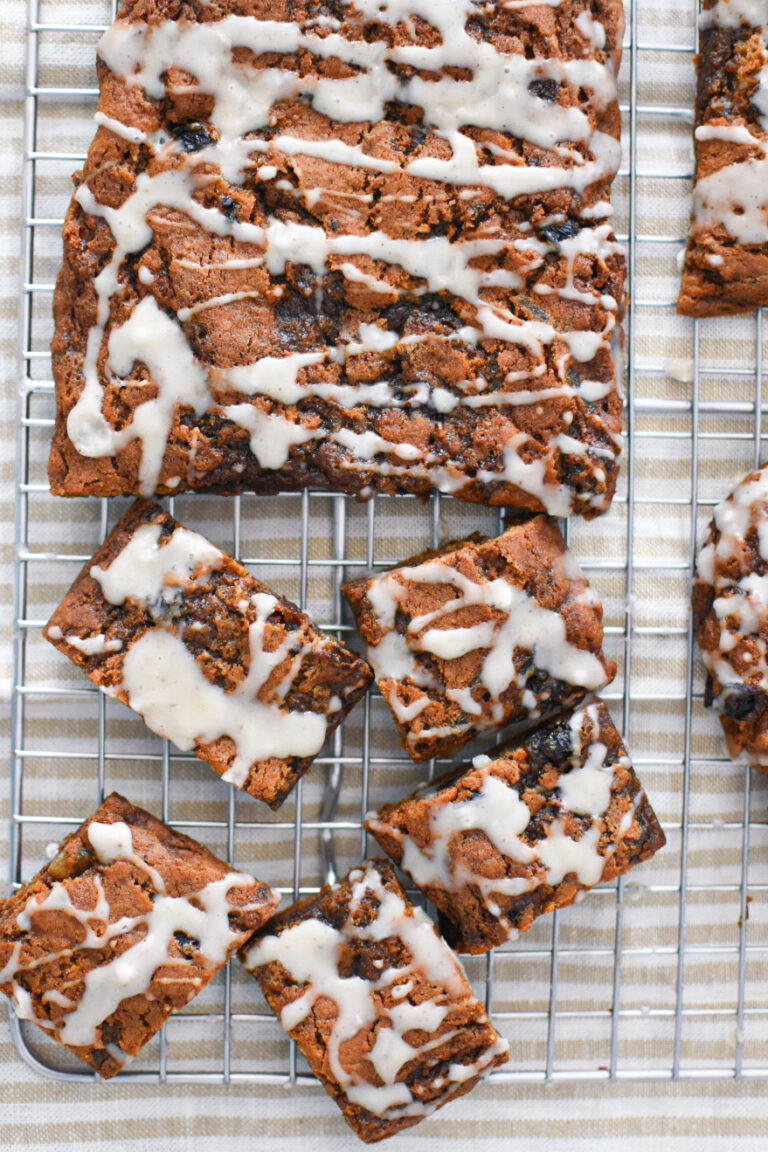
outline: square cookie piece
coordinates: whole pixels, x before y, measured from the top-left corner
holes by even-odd
[[[602,653],[602,609],[552,519],[540,516],[511,527],[496,540],[476,535],[462,543],[451,543],[438,550],[424,552],[385,574],[351,581],[342,588],[355,613],[380,690],[392,712],[404,747],[415,762],[439,755],[449,756],[480,732],[545,716],[610,683],[616,667]]]
[[[198,843],[172,829],[115,793],[63,843],[54,859],[5,903],[0,914],[0,990],[9,996],[19,1017],[31,1020],[104,1078],[114,1077],[163,1025],[169,1014],[183,1007],[203,989],[238,947],[265,922],[280,902],[277,894],[248,874],[235,872]]]
[[[304,612],[254,579],[246,569],[152,503],[139,500],[119,523],[79,576],[44,630],[44,636],[84,670],[97,686],[137,711],[151,730],[207,761],[223,779],[277,809],[333,731],[371,683],[372,675],[366,664],[337,641],[320,633]]]
[[[384,849],[436,906],[447,923],[447,936],[461,952],[483,953],[529,927],[537,916],[574,902],[580,893],[629,870],[635,864],[652,856],[666,839],[636,777],[626,751],[603,703],[592,703],[527,737],[523,742],[494,752],[494,758],[479,756],[459,774],[445,777],[368,817],[365,825]]]
[[[281,912],[240,954],[247,969],[255,976],[269,1004],[357,1135],[369,1144],[415,1124],[443,1104],[469,1091],[490,1069],[508,1060],[508,1044],[495,1033],[482,1004],[474,997],[459,963],[424,912],[409,903],[387,861],[369,861],[349,872],[341,881]]]

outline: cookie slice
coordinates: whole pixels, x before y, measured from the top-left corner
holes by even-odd
[[[454,754],[475,735],[509,725],[537,721],[611,682],[617,667],[603,655],[602,609],[553,520],[540,516],[513,526],[495,540],[478,535],[417,555],[391,571],[347,583],[342,589],[355,614],[380,690],[390,708],[405,748],[414,761]]]
[[[460,964],[424,912],[409,903],[387,861],[371,860],[350,871],[342,880],[278,914],[239,955],[257,980],[269,1004],[357,1135],[367,1143],[379,1141],[415,1124],[451,1100],[468,1093],[490,1070],[508,1060],[508,1044],[495,1032],[481,1003],[474,997]]]
[[[687,316],[706,317],[739,313],[768,305],[768,8],[764,3],[744,4],[731,0],[704,0],[700,26],[697,91],[695,109],[695,172],[691,223],[677,310]]]
[[[114,792],[82,826],[64,840],[54,858],[0,908],[0,990],[9,996],[18,1017],[32,1021],[105,1079],[115,1076],[160,1029],[169,1015],[187,1005],[210,981],[239,946],[268,919],[279,903],[279,895],[246,873],[235,872],[196,841],[177,832]]]
[[[206,761],[224,780],[277,809],[335,729],[367,689],[373,678],[369,667],[341,643],[321,633],[297,606],[272,592],[202,536],[181,526],[160,507],[140,500],[125,515],[80,574],[44,629],[44,636],[79,666],[101,690],[137,711],[153,731]]]
[[[730,756],[768,776],[768,466],[750,474],[715,510],[698,557],[693,590],[693,603],[698,643],[708,674],[704,703],[718,709]]]
[[[392,859],[439,909],[447,938],[461,952],[482,953],[527,930],[538,916],[570,904],[595,885],[612,879],[652,856],[665,842],[664,834],[638,781],[625,748],[603,703],[586,704],[555,724],[542,727],[515,745],[508,745],[414,792],[411,796],[368,815],[365,825]]]

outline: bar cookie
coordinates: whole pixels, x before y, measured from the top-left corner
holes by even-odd
[[[718,709],[730,756],[768,776],[768,605],[764,589],[768,567],[768,465],[746,477],[716,509],[699,553],[693,591],[693,603],[699,647],[708,675],[704,702]]]
[[[184,490],[276,492],[310,485],[356,494],[440,491],[467,500],[591,517],[607,510],[614,492],[621,449],[621,403],[612,355],[624,309],[625,258],[608,221],[610,185],[620,160],[620,117],[615,82],[624,25],[620,0],[563,0],[555,5],[439,0],[399,4],[311,2],[127,0],[99,44],[99,124],[65,222],[63,265],[56,289],[53,358],[57,409],[49,471],[51,488],[58,495],[174,494]]]
[[[705,0],[701,17],[695,121],[695,171],[691,228],[684,261],[678,311],[689,316],[704,317],[738,313],[768,305],[768,4],[763,0]]]
[[[209,982],[230,957],[268,918],[280,902],[278,894],[246,873],[234,872],[205,848],[113,793],[81,827],[63,841],[55,858],[0,907],[0,990],[10,997],[18,1017],[32,1021],[106,1079],[116,1075],[162,1026],[169,1015],[188,1004]]]
[[[357,1135],[367,1143],[379,1141],[417,1123],[443,1105],[469,1091],[485,1075],[508,1058],[508,1044],[496,1034],[482,1005],[472,992],[459,963],[424,912],[408,902],[388,862],[372,860],[364,863],[333,885],[281,912],[240,954],[247,969],[255,976],[267,1001]]]
[[[100,689],[136,710],[151,730],[173,741],[182,750],[192,750],[226,781],[277,809],[331,734],[365,692],[374,677],[365,663],[339,642],[317,630],[306,614],[253,578],[247,570],[199,535],[181,526],[159,506],[138,500],[86,565],[44,629],[44,636],[83,670]]]
[[[511,527],[495,540],[478,535],[421,554],[386,573],[349,582],[342,589],[356,615],[366,652],[408,754],[417,761],[452,755],[477,734],[511,724],[530,723],[573,703],[610,682],[617,668],[603,654],[602,608],[553,521],[541,516]]]
[[[386,852],[438,908],[450,942],[461,952],[484,953],[530,927],[538,916],[570,904],[596,884],[613,879],[654,854],[665,842],[664,834],[634,772],[625,748],[603,703],[591,703],[552,725],[544,726],[516,744],[506,746],[414,792],[411,796],[367,816],[366,826]]]

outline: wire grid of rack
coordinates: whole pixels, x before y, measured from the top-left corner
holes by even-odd
[[[725,759],[716,721],[702,709],[701,676],[690,625],[688,594],[697,534],[718,498],[760,459],[764,338],[761,316],[697,324],[674,317],[677,267],[688,209],[695,11],[689,1],[635,0],[628,10],[621,83],[625,163],[614,185],[617,227],[629,256],[627,451],[615,506],[598,522],[569,524],[570,544],[606,605],[606,650],[619,664],[619,677],[605,694],[667,833],[668,849],[631,877],[595,890],[582,905],[542,919],[524,936],[486,958],[469,958],[467,973],[512,1048],[511,1064],[493,1075],[499,1081],[766,1077],[768,1047],[761,1034],[768,1009],[768,849],[764,784]],[[356,710],[278,815],[227,788],[205,766],[150,736],[139,722],[44,650],[39,627],[124,506],[120,501],[54,501],[47,490],[45,463],[53,413],[50,303],[70,174],[84,158],[96,96],[93,67],[96,38],[114,15],[115,0],[29,0],[26,94],[18,436],[11,837],[11,883],[16,887],[36,870],[45,846],[73,828],[114,786],[295,898],[358,861],[367,848],[361,820],[367,808],[404,793],[424,776],[397,748],[380,699],[374,694]],[[307,491],[298,497],[178,497],[172,509],[306,608],[334,635],[355,641],[339,592],[342,579],[473,529],[498,530],[504,516],[436,497],[425,507],[408,498],[377,498],[364,507],[342,496]],[[235,964],[167,1025],[123,1077],[169,1081],[314,1082],[250,981]],[[46,1040],[11,1016],[13,1038],[22,1057],[43,1075],[64,1080],[88,1077]]]

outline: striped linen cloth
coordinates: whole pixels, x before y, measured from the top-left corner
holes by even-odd
[[[626,737],[644,785],[667,828],[668,847],[625,885],[617,1067],[637,1074],[670,1071],[674,1052],[687,643],[686,632],[691,528],[693,323],[674,316],[678,258],[687,224],[691,162],[690,120],[665,114],[663,108],[693,109],[693,5],[687,0],[638,0],[636,184],[634,508],[632,608],[635,627],[628,651],[623,643],[628,518],[626,465],[612,512],[591,524],[571,523],[569,540],[605,605],[608,655],[619,662],[619,675],[605,696]],[[729,1080],[739,1041],[745,1069],[767,1067],[768,966],[758,946],[768,944],[765,884],[768,880],[767,781],[753,779],[751,792],[750,905],[743,1033],[736,1030],[744,770],[725,761],[719,727],[696,700],[692,711],[684,1005],[680,1065],[721,1077],[682,1082],[597,1083],[610,1060],[616,901],[614,890],[600,892],[558,917],[559,964],[552,1067],[580,1080],[552,1083],[495,1080],[388,1145],[393,1150],[418,1142],[429,1149],[472,1146],[518,1152],[648,1148],[652,1140],[698,1151],[763,1148],[768,1107],[761,1082]],[[295,1149],[305,1136],[321,1152],[355,1145],[331,1101],[315,1086],[60,1082],[39,1077],[16,1053],[0,1006],[0,1140],[4,1147],[34,1150],[82,1145],[93,1152],[151,1149]],[[0,353],[4,386],[0,400],[0,592],[4,641],[0,648],[0,750],[0,867],[6,875],[8,850],[10,653],[20,212],[26,1],[5,0],[0,10]],[[699,325],[698,532],[720,497],[753,465],[756,341],[763,338],[752,317]],[[96,701],[91,698],[28,701],[23,813],[52,820],[27,826],[22,842],[23,877],[32,875],[50,842],[95,806]],[[301,497],[240,500],[238,526],[231,499],[191,496],[176,501],[176,516],[251,562],[254,573],[294,599],[302,597]],[[546,1065],[552,918],[545,918],[494,961],[493,1005],[513,1046],[513,1070],[539,1076]],[[299,872],[294,877],[293,799],[275,816],[238,796],[235,863],[288,890],[321,882],[316,831],[303,831]],[[365,566],[368,509],[315,495],[309,499],[306,604],[320,624],[334,620],[333,540],[343,526],[350,574]],[[127,711],[107,704],[107,784],[159,812],[161,746]],[[74,576],[78,565],[40,562],[29,564],[26,684],[81,687],[75,671],[43,643],[33,622],[45,620]],[[35,491],[29,499],[28,550],[88,555],[99,540],[102,513],[97,501],[65,502]],[[216,851],[224,851],[227,791],[202,763],[171,756],[170,822],[211,824],[198,834]],[[431,543],[431,512],[412,501],[377,500],[373,521],[376,561],[396,561]],[[423,778],[423,768],[397,760],[391,725],[380,700],[371,702],[370,806],[403,793]],[[93,88],[95,33],[41,34],[40,84]],[[335,836],[340,870],[360,857],[362,708],[345,728],[345,784],[337,816],[352,827]],[[45,102],[36,143],[40,151],[84,152],[91,136],[93,100],[79,98]],[[193,1021],[168,1028],[168,1068],[177,1073],[221,1070],[221,1027]],[[277,1024],[237,1025],[232,1034],[233,1071],[287,1069],[287,1045]],[[39,165],[35,215],[60,218],[67,206],[70,165],[50,161]],[[104,23],[110,9],[105,0],[40,0],[39,20],[72,25]],[[453,537],[498,525],[495,513],[442,500],[439,532]],[[28,414],[43,424],[30,430],[29,482],[43,482],[52,398],[40,392]],[[52,283],[60,257],[56,227],[37,230],[34,281]],[[45,354],[51,333],[50,294],[36,293],[31,350]],[[616,231],[629,228],[629,119],[626,115],[625,164],[615,186]],[[303,819],[318,817],[327,767],[320,765],[303,787]],[[232,998],[236,1013],[253,1011],[259,992],[235,967]],[[223,1000],[220,980],[198,1002],[213,1012]],[[483,993],[485,963],[473,958],[467,971]],[[29,361],[35,380],[51,375],[44,354]],[[42,1059],[71,1068],[41,1042],[29,1039]],[[621,73],[621,103],[629,104],[629,58]],[[152,1045],[135,1067],[156,1068],[158,1051]],[[700,693],[703,672],[697,661],[693,678]]]

